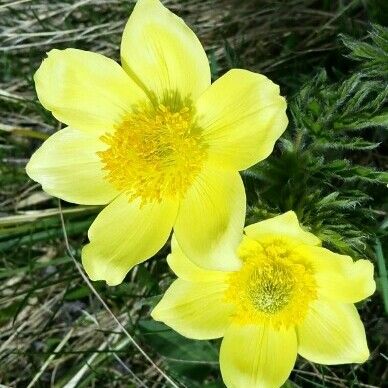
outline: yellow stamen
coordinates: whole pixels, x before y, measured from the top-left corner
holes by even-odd
[[[241,323],[269,324],[276,328],[287,327],[300,323],[305,317],[309,304],[317,297],[316,284],[312,268],[307,262],[293,253],[293,245],[285,239],[278,239],[270,238],[264,243],[259,243],[246,237],[239,249],[239,254],[244,263],[240,270],[230,275],[229,280],[229,287],[225,295],[227,299],[236,305],[237,309],[235,321]]]
[[[164,198],[178,198],[182,197],[201,169],[206,155],[206,148],[201,136],[201,129],[196,125],[193,107],[189,104],[177,106],[173,104],[169,106],[161,103],[157,105],[146,104],[134,110],[131,114],[127,115],[117,127],[115,132],[106,134],[100,139],[110,147],[106,150],[98,153],[104,165],[104,169],[107,173],[106,177],[119,191],[127,193],[130,200],[140,197],[143,204],[155,201],[159,202]]]

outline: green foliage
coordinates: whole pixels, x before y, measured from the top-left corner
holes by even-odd
[[[325,152],[329,150],[366,150],[376,148],[380,143],[369,139],[365,136],[361,136],[360,131],[374,127],[388,128],[388,109],[383,106],[387,103],[388,91],[388,84],[384,81],[382,75],[380,80],[367,80],[361,74],[357,73],[340,83],[329,84],[326,72],[322,70],[300,90],[297,96],[290,101],[290,110],[293,120],[296,136],[302,136],[302,147],[309,148],[309,152],[316,154]]]
[[[388,126],[388,86],[386,81],[388,48],[388,29],[374,25],[371,44],[343,38],[352,51],[351,57],[361,61],[359,70],[339,82],[330,82],[326,70],[321,70],[292,97],[289,104],[290,125],[280,142],[278,153],[271,156],[265,161],[249,169],[245,174],[246,180],[254,195],[250,195],[250,222],[291,209],[297,212],[301,221],[324,241],[326,245],[340,252],[359,256],[372,255],[373,238],[376,233],[378,222],[377,211],[386,198],[383,192],[388,181],[388,173],[378,170],[378,148],[385,137]]]
[[[374,24],[369,33],[370,43],[356,40],[351,37],[344,35],[340,35],[341,38],[344,45],[351,51],[348,57],[356,61],[360,62],[360,67],[363,71],[364,74],[377,77],[382,77],[382,80],[387,81],[388,77],[388,28]]]

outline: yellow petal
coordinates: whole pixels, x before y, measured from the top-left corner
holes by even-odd
[[[315,274],[315,278],[317,282],[319,295],[323,298],[339,302],[350,303],[354,303],[362,300],[373,294],[376,288],[375,282],[373,276],[374,268],[372,263],[367,260],[359,260],[354,262],[351,257],[334,253],[326,249],[319,247],[315,247],[299,246],[298,251],[302,255],[309,258],[314,266]]]
[[[174,235],[173,235],[171,243],[171,248],[172,252],[168,255],[167,260],[168,264],[175,274],[180,278],[187,281],[198,282],[224,281],[229,274],[228,272],[207,270],[199,267],[192,262],[187,257],[182,251]]]
[[[240,388],[269,388],[280,387],[286,380],[290,374],[295,363],[297,352],[297,343],[296,334],[294,328],[276,330],[269,326],[249,325],[241,325],[233,324],[228,329],[222,342],[220,353],[220,364],[222,376],[227,387]]]
[[[121,48],[121,56],[124,69],[150,93],[162,99],[166,92],[179,92],[182,99],[189,97],[196,99],[210,84],[210,69],[206,54],[200,42],[183,20],[172,13],[157,0],[139,0],[136,5],[128,21],[123,34]]]
[[[287,127],[288,121],[286,114],[286,101],[279,93],[279,87],[263,75],[240,69],[232,69],[214,83],[201,95],[196,104],[199,119],[197,124],[203,129],[205,137],[210,147],[209,154],[212,161],[220,166],[241,170],[245,169],[269,156],[273,149],[275,143]]]
[[[321,243],[320,239],[311,233],[307,232],[301,228],[296,215],[293,211],[288,211],[288,212],[272,218],[250,225],[245,228],[245,232],[247,236],[258,241],[269,236],[278,235],[279,237],[284,236],[292,239],[296,242],[311,245],[318,245]]]
[[[140,200],[129,202],[127,196],[123,194],[118,197],[101,212],[91,226],[88,233],[90,243],[83,248],[82,255],[82,262],[87,273],[92,280],[104,280],[110,285],[116,285],[121,283],[128,271],[137,264],[146,260],[155,254],[166,242],[170,234],[176,215],[177,207],[175,203],[167,202],[146,204],[140,207]]]
[[[304,322],[298,326],[297,330],[298,338],[298,353],[305,358],[313,362],[330,365],[349,363],[361,363],[366,361],[369,356],[369,352],[366,340],[365,331],[357,311],[353,304],[348,304],[316,300],[312,304]]]
[[[154,309],[151,315],[155,320],[163,322],[179,333],[189,338],[198,339],[212,339],[222,337],[230,322],[230,319],[234,308],[232,304],[225,303],[224,292],[228,287],[227,283],[221,281],[207,282],[206,284],[189,282],[181,279],[174,281],[165,294],[162,299]]]
[[[52,195],[74,203],[89,205],[104,204],[109,202],[118,194],[111,184],[104,179],[105,174],[102,170],[102,165],[96,152],[106,148],[104,144],[93,135],[70,128],[66,128],[57,132],[47,139],[43,144],[32,156],[26,167],[26,171],[30,178],[38,182],[42,185],[43,190]]]
[[[52,113],[57,119],[70,126],[83,130],[89,130],[100,134],[111,130],[126,112],[130,111],[134,104],[147,98],[143,91],[125,72],[116,62],[99,54],[75,49],[58,50],[54,49],[49,52],[47,57],[42,63],[34,77],[37,94],[42,105]]]
[[[202,171],[188,191],[180,206],[176,223],[174,229],[177,240],[182,250],[188,258],[200,267],[214,270],[231,271],[237,269],[242,265],[236,253],[237,246],[241,240],[242,236],[246,207],[245,191],[241,178],[237,172],[232,172],[207,168]]]

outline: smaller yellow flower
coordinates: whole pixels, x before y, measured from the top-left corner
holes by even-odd
[[[324,364],[362,363],[368,359],[369,353],[363,325],[353,303],[369,297],[375,290],[372,263],[367,260],[353,261],[349,256],[339,255],[319,246],[321,240],[301,228],[294,212],[290,212],[246,227],[244,236],[239,246],[240,268],[233,272],[210,271],[197,267],[183,253],[175,239],[172,244],[172,252],[168,258],[169,265],[179,278],[170,287],[162,299],[152,312],[152,317],[165,323],[184,336],[196,339],[211,339],[223,337],[220,353],[220,363],[223,380],[228,387],[247,388],[262,388],[279,387],[285,382],[293,368],[297,354],[313,362]]]

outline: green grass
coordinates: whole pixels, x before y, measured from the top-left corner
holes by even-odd
[[[80,250],[87,240],[86,231],[100,208],[63,203],[60,210],[57,200],[44,194],[39,186],[27,178],[24,168],[30,154],[61,125],[38,103],[32,78],[46,52],[53,48],[75,47],[100,52],[118,60],[121,33],[133,4],[123,0],[44,1],[40,0],[4,1],[0,2],[0,364],[0,384],[11,387],[129,387],[161,387],[173,385],[191,387],[223,387],[218,364],[219,341],[190,341],[150,318],[149,312],[174,278],[165,261],[169,248],[168,244],[152,259],[134,269],[120,286],[108,287],[102,282],[87,282],[79,266]],[[381,387],[388,377],[386,343],[384,332],[387,306],[386,249],[387,175],[386,130],[388,126],[387,116],[388,31],[371,23],[383,23],[384,1],[300,1],[171,0],[166,3],[191,25],[206,47],[214,80],[230,68],[239,66],[264,73],[279,84],[289,103],[290,126],[271,157],[243,174],[248,194],[248,223],[291,209],[295,210],[305,226],[318,235],[326,246],[336,251],[370,259],[375,263],[378,291],[358,307],[366,328],[371,357],[364,365],[319,366],[299,358],[286,387]]]

